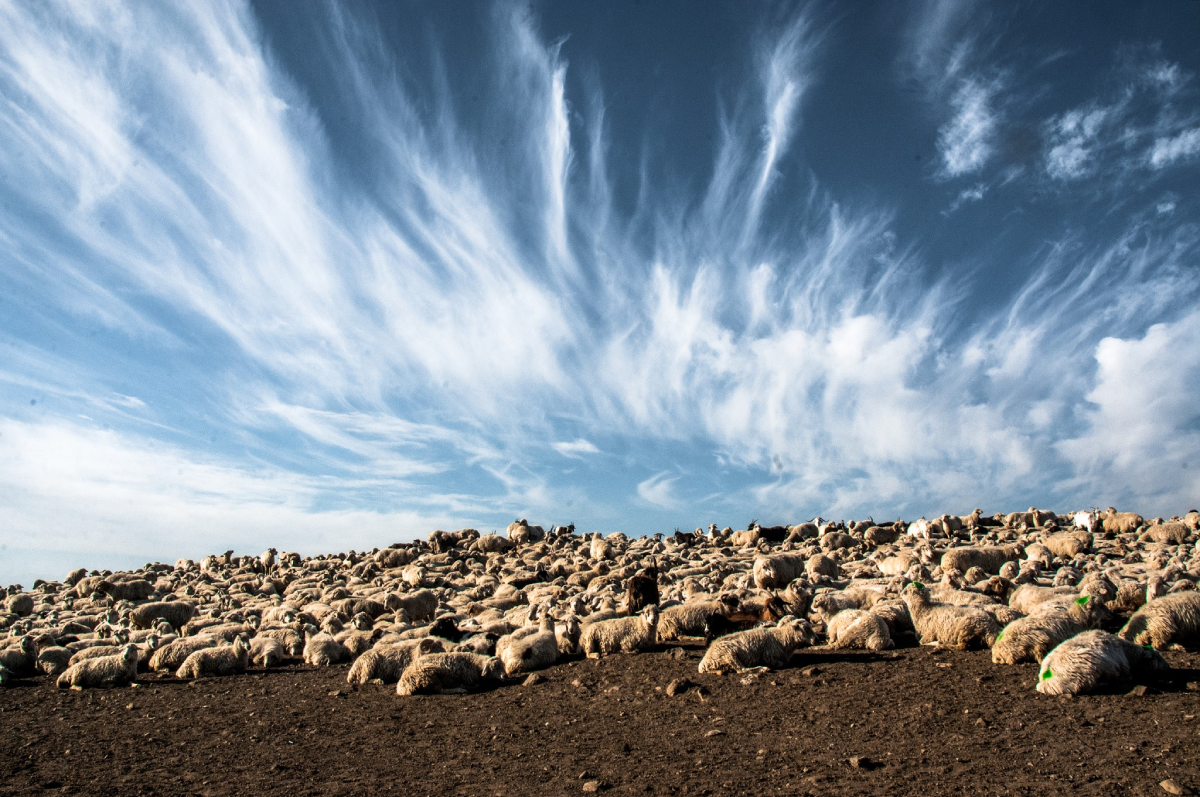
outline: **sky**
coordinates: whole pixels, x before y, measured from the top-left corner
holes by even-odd
[[[0,583],[60,577],[76,566],[119,568],[216,552],[363,550],[462,526],[503,530],[512,519],[637,535],[699,526],[792,523],[813,517],[890,519],[1044,506],[1059,511],[1113,505],[1150,516],[1183,513],[1200,502],[1200,2],[715,2],[497,3],[226,1],[175,3],[0,0]]]

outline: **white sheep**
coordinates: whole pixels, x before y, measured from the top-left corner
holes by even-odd
[[[869,611],[857,609],[846,609],[836,614],[828,621],[826,633],[829,647],[836,649],[845,649],[858,648],[876,651],[891,649],[895,646],[890,634],[888,624],[881,618]]]
[[[535,632],[515,638],[511,635],[500,640],[496,645],[496,654],[503,664],[507,675],[511,677],[519,673],[529,672],[550,666],[557,661],[559,653],[559,643],[555,631],[554,619],[548,611],[544,611],[539,625]]]
[[[784,553],[768,556],[762,556],[755,558],[753,566],[753,576],[755,583],[759,589],[779,589],[785,587],[794,580],[805,574],[806,559],[802,555]]]
[[[1158,652],[1101,630],[1092,630],[1077,635],[1063,642],[1048,653],[1042,661],[1036,688],[1039,692],[1051,695],[1086,694],[1103,687],[1147,676],[1154,677],[1169,670],[1168,665]]]
[[[47,646],[38,651],[37,668],[47,675],[57,676],[69,668],[73,654],[70,649],[59,646]]]
[[[936,644],[956,649],[966,649],[975,643],[989,648],[994,642],[1000,627],[995,617],[977,606],[962,606],[933,602],[927,589],[917,581],[908,585],[900,594],[908,609],[921,644]]]
[[[351,667],[347,677],[348,682],[354,684],[363,684],[374,681],[385,683],[393,683],[398,681],[404,671],[415,659],[427,654],[445,652],[444,641],[435,637],[426,637],[421,639],[407,640],[391,644],[380,644],[360,656]]]
[[[1015,664],[1025,661],[1041,661],[1048,652],[1064,641],[1084,631],[1098,627],[1112,615],[1102,602],[1090,596],[1084,596],[1071,600],[1054,601],[1041,604],[1034,613],[1006,624],[997,636],[991,655],[994,664]]]
[[[21,637],[17,647],[0,649],[0,666],[3,666],[16,676],[32,675],[36,670],[37,664],[37,648],[33,636],[26,635]]]
[[[975,566],[990,574],[996,574],[1005,563],[1017,560],[1020,555],[1020,549],[1015,546],[977,546],[952,548],[943,555],[940,563],[943,570],[956,569],[965,573]]]
[[[637,615],[630,617],[618,617],[589,624],[583,627],[580,640],[581,651],[589,657],[600,657],[620,652],[631,653],[652,649],[657,643],[657,629],[659,617],[658,605],[649,605]]]
[[[256,636],[250,641],[250,660],[254,665],[265,668],[270,668],[280,665],[290,657],[286,648],[276,638],[261,636]]]
[[[207,634],[202,634],[195,636],[180,638],[161,647],[154,653],[149,662],[150,669],[156,671],[176,671],[190,655],[196,651],[217,646],[222,641],[218,638]]]
[[[120,654],[87,660],[71,666],[58,677],[57,687],[78,690],[86,688],[115,686],[133,682],[137,675],[138,652],[136,646],[127,644]]]
[[[478,688],[484,681],[500,681],[504,676],[503,664],[496,658],[461,652],[424,654],[412,661],[402,674],[397,684],[396,693],[403,696],[423,694],[462,693]]]
[[[813,642],[813,632],[808,622],[792,617],[785,617],[774,627],[757,628],[720,637],[711,644],[697,667],[700,673],[731,673],[754,668],[780,669],[788,664],[794,651]]]
[[[437,595],[428,589],[424,589],[402,596],[390,592],[385,599],[385,604],[388,610],[395,612],[403,609],[408,615],[410,622],[419,623],[432,621],[436,617],[438,606]]]
[[[177,670],[176,675],[179,679],[241,674],[246,671],[249,660],[249,647],[240,636],[233,644],[203,649],[192,653]]]
[[[158,621],[163,620],[170,624],[173,629],[183,629],[196,613],[196,606],[189,602],[181,601],[150,602],[136,607],[129,613],[129,621],[132,628],[139,629],[148,629],[154,627]]]
[[[1142,645],[1148,645],[1160,649],[1176,644],[1191,647],[1200,642],[1200,593],[1192,590],[1164,595],[1148,602],[1135,612],[1119,634],[1120,638]]]
[[[349,650],[327,633],[322,632],[308,635],[303,652],[303,659],[305,663],[314,666],[328,666],[342,662],[352,658]]]

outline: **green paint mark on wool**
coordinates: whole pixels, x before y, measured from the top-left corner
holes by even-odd
[[[1053,677],[1052,671],[1048,668],[1042,672],[1041,677],[1042,680],[1048,680]]]
[[[1076,599],[1074,603],[1081,605],[1086,605],[1088,602],[1090,596],[1083,596],[1083,597]]]

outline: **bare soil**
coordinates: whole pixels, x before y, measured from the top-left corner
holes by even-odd
[[[607,794],[903,795],[996,794],[1166,795],[1159,783],[1168,777],[1190,794],[1200,781],[1200,654],[1168,650],[1173,676],[1141,694],[1122,693],[1068,699],[1042,696],[1033,689],[1036,666],[993,666],[988,651],[963,653],[914,647],[884,654],[799,651],[789,669],[756,677],[698,675],[699,646],[633,656],[570,662],[542,672],[543,683],[508,685],[468,696],[398,697],[391,686],[350,687],[345,680],[349,666],[289,668],[189,683],[149,677],[138,687],[80,692],[59,691],[49,677],[26,679],[0,692],[0,796],[62,792],[95,795],[326,795],[330,794],[477,795],[580,794],[591,788]],[[684,677],[703,687],[668,697],[667,685]]]

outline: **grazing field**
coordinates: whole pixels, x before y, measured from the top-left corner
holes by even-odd
[[[1200,787],[1200,561],[1196,512],[1169,521],[1113,511],[1064,515],[1034,511],[878,524],[872,521],[716,530],[632,539],[514,523],[503,537],[464,530],[380,550],[304,558],[272,549],[259,556],[218,555],[120,573],[77,570],[64,579],[9,587],[0,619],[0,794],[536,794],[1187,794]]]

